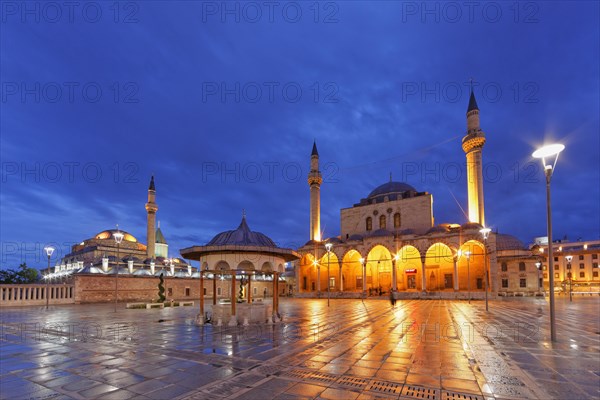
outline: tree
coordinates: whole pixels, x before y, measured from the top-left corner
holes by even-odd
[[[164,282],[163,273],[161,273],[159,277],[158,292],[159,298],[158,302],[162,304],[165,300],[165,294],[164,296],[165,291],[164,286]]]
[[[0,270],[0,284],[25,284],[34,283],[38,281],[38,272],[36,269],[27,267],[26,263],[21,263],[18,270],[10,269],[4,270]]]

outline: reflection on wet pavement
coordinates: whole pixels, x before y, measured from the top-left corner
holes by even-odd
[[[558,343],[549,342],[547,303],[542,299],[490,301],[490,312],[486,313],[481,302],[430,300],[399,301],[394,309],[384,300],[334,300],[328,308],[326,300],[308,299],[281,299],[283,322],[275,325],[225,326],[194,326],[195,308],[110,311],[113,305],[77,305],[52,307],[47,313],[43,308],[7,308],[2,310],[0,346],[0,393],[2,398],[210,399],[229,398],[252,399],[336,399],[409,398],[431,399],[600,398],[600,300],[590,299],[557,303]]]

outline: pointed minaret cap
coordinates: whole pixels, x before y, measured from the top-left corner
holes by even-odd
[[[474,93],[471,89],[471,91],[468,108],[467,113],[474,110],[479,110],[474,94]]]
[[[316,141],[315,142],[314,140],[313,145],[311,156],[317,156],[319,155],[317,150]]]
[[[152,190],[155,191],[155,189],[154,176],[152,175],[148,190]]]

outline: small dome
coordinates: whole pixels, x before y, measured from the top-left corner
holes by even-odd
[[[388,194],[400,193],[414,191],[412,192],[416,192],[415,188],[405,183],[401,182],[395,182],[391,181],[379,186],[372,191],[368,196],[368,198],[372,198]]]
[[[337,237],[332,237],[325,240],[326,243],[339,244],[343,242]]]
[[[400,232],[401,235],[410,235],[415,234],[415,231],[412,229],[405,229]]]
[[[221,246],[230,245],[245,246],[276,247],[275,243],[267,236],[259,232],[251,231],[247,224],[245,216],[244,216],[239,226],[236,230],[225,231],[218,234],[206,245],[209,246]]]
[[[507,234],[496,234],[496,246],[497,250],[521,250],[526,249],[525,245],[519,239],[514,236]]]
[[[114,241],[114,236],[113,236],[117,231],[116,229],[112,229],[110,230],[106,230],[99,233],[95,236],[95,239],[98,239],[102,240],[111,239]],[[129,242],[137,243],[137,239],[132,235],[125,231],[120,230],[118,231],[124,235],[123,240]]]
[[[379,229],[377,230],[376,230],[369,235],[371,237],[378,237],[389,236],[393,236],[393,233],[385,229]]]
[[[427,234],[436,233],[444,233],[448,232],[448,228],[447,227],[442,225],[438,225],[438,226],[433,227],[427,231]]]
[[[483,229],[483,226],[478,223],[474,222],[470,222],[466,223],[461,226],[463,230],[474,229],[479,230]]]
[[[363,236],[359,234],[354,234],[349,236],[348,240],[355,241],[361,241],[363,240]]]

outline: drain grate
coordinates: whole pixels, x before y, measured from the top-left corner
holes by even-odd
[[[297,369],[293,369],[291,370],[282,372],[279,376],[293,378],[302,380],[306,378],[314,372],[310,371]]]
[[[353,388],[357,388],[361,389],[365,387],[369,381],[368,379],[361,378],[349,376],[345,376],[343,377],[336,382],[341,385],[346,386]]]
[[[380,392],[378,393],[393,394],[400,394],[404,385],[400,384],[386,381],[382,381],[372,380],[365,390]]]
[[[266,377],[258,374],[250,373],[244,373],[234,377],[226,381],[229,383],[240,386],[244,386],[248,387],[253,385],[255,383],[260,381]]]
[[[402,396],[416,399],[439,400],[440,398],[438,389],[427,388],[413,385],[405,385],[402,392]]]
[[[285,367],[281,366],[273,365],[263,365],[255,369],[255,371],[265,375],[268,376],[272,375],[276,375],[280,373],[284,370],[285,370]]]
[[[330,383],[335,382],[338,378],[338,376],[330,374],[319,372],[314,372],[307,376],[307,380],[308,379],[320,382]]]
[[[483,396],[473,394],[459,393],[446,390],[442,390],[442,396],[441,400],[484,400]]]

